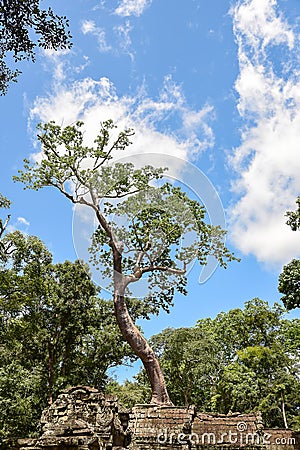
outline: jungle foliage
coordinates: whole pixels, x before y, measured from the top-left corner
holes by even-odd
[[[241,412],[246,413],[256,410],[261,410],[265,425],[269,427],[292,427],[299,430],[300,422],[300,381],[300,319],[289,319],[284,318],[285,309],[277,303],[271,307],[266,302],[256,298],[245,303],[244,309],[235,309],[218,314],[214,319],[200,319],[194,327],[174,329],[168,328],[151,338],[151,344],[159,356],[161,365],[164,372],[167,386],[171,398],[176,405],[186,405],[195,404],[199,410],[215,413]],[[143,371],[137,375],[135,382],[121,387],[122,396],[126,401],[126,391],[134,394],[136,399],[141,402],[140,397],[144,395],[143,402],[147,403],[149,399],[147,395],[147,380]],[[116,385],[113,390],[117,391]]]

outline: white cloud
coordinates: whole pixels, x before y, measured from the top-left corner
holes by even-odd
[[[119,97],[114,86],[108,78],[102,78],[98,81],[87,78],[75,82],[69,86],[63,84],[56,84],[53,93],[46,97],[41,97],[36,99],[30,113],[30,121],[37,119],[43,122],[53,120],[62,125],[68,125],[79,119],[85,122],[85,138],[91,145],[99,128],[100,122],[111,118],[118,124],[120,129],[131,126],[136,132],[130,152],[135,154],[140,153],[146,154],[148,153],[169,154],[185,159],[196,155],[213,145],[213,134],[209,123],[213,117],[213,111],[211,107],[206,105],[200,110],[194,110],[189,107],[180,88],[168,76],[165,80],[163,89],[157,99],[153,100],[142,90],[134,97],[125,96]],[[180,122],[179,128],[174,130],[174,122]],[[172,132],[168,131],[172,128]]]
[[[42,54],[45,58],[43,65],[46,71],[51,72],[54,82],[59,84],[63,82],[69,75],[70,71],[80,73],[85,70],[85,69],[90,63],[88,56],[84,55],[82,57],[82,63],[77,66],[71,66],[69,56],[72,56],[72,53],[69,49],[56,51],[47,49],[46,50],[42,50]]]
[[[134,16],[140,16],[148,6],[150,6],[152,2],[152,0],[121,0],[120,4],[119,5],[115,11],[115,15],[116,14],[123,17]]]
[[[300,255],[300,245],[299,236],[291,231],[285,223],[286,219],[284,215],[287,209],[294,209],[295,200],[300,191],[300,73],[291,63],[298,60],[298,51],[300,38],[279,12],[276,0],[248,0],[239,2],[232,12],[235,36],[237,41],[240,72],[235,86],[239,96],[238,103],[238,110],[245,124],[243,128],[241,145],[235,149],[230,159],[231,167],[238,173],[238,178],[234,185],[234,190],[239,196],[239,201],[230,209],[231,223],[231,237],[235,243],[244,253],[255,255],[259,261],[269,264],[283,264],[292,258]]]
[[[56,50],[52,49],[42,49],[43,54],[47,57],[52,58],[59,56],[63,56],[67,55],[71,53],[71,50],[69,49],[60,49]]]
[[[30,225],[30,223],[26,218],[22,217],[18,217],[17,220],[13,224],[9,224],[7,228],[7,232],[10,233],[14,232],[17,230],[21,230],[22,232],[22,233],[26,234]]]
[[[129,21],[127,19],[124,25],[119,25],[115,27],[114,28],[115,33],[118,35],[120,44],[119,43],[121,50],[125,53],[126,53],[130,56],[131,60],[134,60],[134,51],[130,48],[132,47],[132,43],[130,35],[131,30],[132,32],[132,27]]]
[[[81,25],[81,30],[84,35],[88,34],[92,34],[93,35],[97,38],[98,48],[101,53],[104,53],[109,51],[113,48],[107,43],[105,30],[103,28],[97,27],[94,21],[90,20],[84,20]]]
[[[18,217],[17,219],[18,223],[24,225],[28,227],[30,224],[24,217]]]
[[[43,56],[45,57],[47,61],[50,65],[51,71],[53,70],[53,76],[54,80],[58,82],[62,82],[65,78],[65,63],[66,59],[65,56],[70,54],[71,53],[70,49],[59,50],[57,51],[50,49],[43,49],[42,52]]]
[[[85,68],[89,66],[90,64],[90,60],[88,56],[84,55],[83,56],[83,63],[79,65],[74,67],[73,69],[76,73],[80,73],[85,70]]]
[[[277,0],[244,0],[238,2],[233,11],[235,32],[238,39],[245,39],[244,43],[253,47],[255,50],[260,52],[266,48],[269,44],[274,45],[285,43],[291,48],[294,43],[294,35],[291,28],[278,11]]]
[[[125,20],[125,22],[112,27],[113,32],[111,35],[112,43],[108,45],[105,29],[97,26],[94,20],[83,20],[81,24],[81,32],[85,35],[90,34],[96,37],[98,44],[99,51],[103,53],[110,52],[116,56],[124,53],[130,56],[130,57],[133,62],[135,53],[132,47],[132,42],[130,34],[133,28],[129,20]]]
[[[95,22],[91,20],[84,20],[81,25],[81,30],[83,34],[86,34],[95,32],[96,28]]]

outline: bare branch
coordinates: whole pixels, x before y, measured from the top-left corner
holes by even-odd
[[[109,199],[119,198],[123,198],[127,196],[135,194],[142,191],[144,189],[137,189],[135,190],[121,194],[111,195],[106,195],[103,197]]]
[[[114,234],[113,230],[112,230],[102,213],[97,202],[97,200],[94,193],[93,192],[91,188],[90,190],[90,194],[92,199],[92,203],[86,201],[83,197],[80,199],[80,203],[84,204],[91,207],[94,210],[99,223],[106,233],[110,240],[109,244],[113,251],[114,252],[116,252],[120,254],[120,249],[118,245],[117,244],[118,241]]]
[[[56,188],[64,195],[73,203],[78,203],[78,201],[76,201],[74,197],[65,190],[64,183],[60,183],[50,182],[49,184]]]
[[[135,267],[134,274],[128,275],[125,279],[125,285],[127,286],[131,283],[138,281],[142,276],[145,273],[153,272],[156,271],[167,272],[171,274],[182,275],[186,274],[186,264],[184,261],[184,268],[182,269],[176,269],[163,266],[153,266],[153,265],[142,268],[138,266]]]
[[[186,272],[186,264],[184,261],[184,268],[182,269],[176,269],[163,266],[149,266],[141,269],[142,273],[152,272],[157,270],[158,271],[162,271],[175,274],[185,274]]]
[[[150,249],[151,245],[151,244],[148,240],[147,242],[144,249],[142,249],[137,258],[136,262],[136,266],[140,266],[141,263],[144,256],[147,256],[151,264],[152,264],[152,261],[149,254],[146,252]]]
[[[113,144],[109,150],[106,155],[98,165],[97,162],[99,158],[96,159],[94,166],[94,170],[96,170],[102,166],[109,158],[113,150],[117,148],[118,143],[120,142],[121,136],[120,134],[117,139]],[[127,137],[132,136],[135,134],[133,130],[132,132],[126,134]],[[103,145],[101,149],[103,150],[104,146]]]
[[[10,220],[11,215],[9,214],[6,219],[4,223],[4,225],[1,220],[0,222],[0,238],[1,238]]]

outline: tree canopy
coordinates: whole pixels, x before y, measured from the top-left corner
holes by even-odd
[[[14,69],[10,68],[7,62],[8,57],[12,56],[14,63],[23,60],[28,60],[35,61],[36,46],[45,49],[52,49],[54,50],[70,48],[72,44],[70,40],[71,36],[68,28],[69,24],[66,17],[55,14],[51,8],[45,9],[40,9],[40,0],[27,0],[23,1],[13,0],[2,0],[0,3],[0,94],[5,94],[10,83],[17,81],[17,77],[21,73],[19,69]]]

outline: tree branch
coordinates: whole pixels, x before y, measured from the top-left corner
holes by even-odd
[[[58,160],[59,159],[61,158],[60,154],[57,152],[55,148],[50,146],[46,141],[44,137],[44,135],[39,135],[39,137],[41,141],[46,148],[48,150],[52,151],[52,152]],[[89,188],[88,187],[81,178],[81,177],[78,171],[74,166],[75,165],[71,165],[69,166],[79,183],[87,188]],[[46,154],[47,156],[47,153]]]
[[[184,261],[184,268],[182,269],[175,269],[163,266],[149,266],[141,269],[142,273],[143,274],[149,272],[158,271],[162,271],[171,273],[176,274],[184,274],[186,271],[186,264]]]
[[[1,238],[9,222],[11,215],[9,214],[6,219],[3,225],[2,220],[0,222],[0,238]]]
[[[112,199],[119,198],[123,198],[127,196],[132,195],[136,193],[140,192],[144,189],[137,189],[130,192],[127,192],[122,194],[118,194],[118,193],[115,195],[104,195],[103,199],[104,198]]]
[[[97,163],[98,157],[94,165],[94,170],[96,170],[102,166],[109,158],[113,150],[117,148],[118,143],[120,142],[121,136],[119,135],[117,139],[113,144],[105,156],[99,164],[97,164]],[[134,134],[134,132],[129,133],[129,131],[126,135],[127,137],[135,135]],[[101,149],[103,152],[104,146],[105,145],[101,146]]]
[[[125,285],[127,286],[131,283],[138,281],[142,276],[145,272],[146,273],[157,271],[166,272],[173,274],[182,275],[186,273],[186,264],[184,261],[184,268],[182,269],[176,269],[163,266],[153,266],[153,265],[142,268],[138,266],[135,267],[134,273],[125,277]]]

